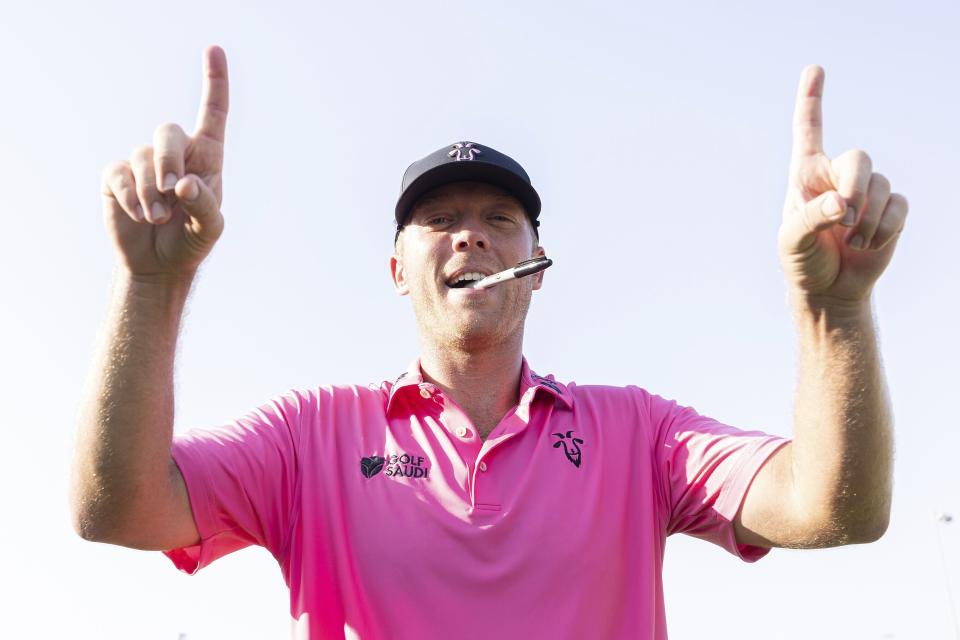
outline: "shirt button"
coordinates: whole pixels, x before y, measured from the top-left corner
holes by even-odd
[[[464,427],[461,426],[456,429],[456,435],[462,438],[466,437],[468,433],[468,430]]]
[[[431,397],[431,393],[430,392],[427,388],[421,387],[419,392],[421,396],[422,397],[426,399]]]
[[[482,471],[486,471],[487,469],[487,465],[484,460],[479,463],[479,469]]]

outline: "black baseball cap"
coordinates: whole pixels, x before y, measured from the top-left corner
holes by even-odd
[[[502,188],[521,202],[537,236],[538,218],[541,208],[540,197],[532,185],[529,176],[520,164],[508,156],[490,147],[473,142],[462,141],[446,146],[411,164],[404,173],[400,195],[396,205],[395,216],[398,234],[403,227],[416,201],[428,191],[445,184],[462,181],[472,181],[488,183]]]

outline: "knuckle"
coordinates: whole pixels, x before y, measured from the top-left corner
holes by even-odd
[[[854,176],[872,172],[872,162],[868,154],[860,149],[851,149],[840,155],[835,161],[838,167],[842,168],[845,174],[848,172]]]
[[[889,200],[888,207],[902,210],[905,216],[909,209],[909,204],[907,198],[901,194],[897,193],[891,193]]]
[[[849,152],[852,160],[859,166],[868,166],[872,167],[872,161],[870,157],[864,150],[858,148],[852,150]]]
[[[867,190],[863,187],[857,184],[853,184],[848,187],[846,197],[855,201],[858,211],[867,194]]]
[[[108,164],[102,169],[101,177],[103,184],[111,184],[118,178],[122,178],[127,172],[129,168],[129,164],[124,161],[116,161]]]
[[[891,184],[888,178],[882,174],[878,173],[874,173],[871,178],[871,187],[878,191],[885,192],[889,192],[891,188]]]
[[[143,145],[135,148],[134,149],[131,154],[131,164],[137,165],[149,162],[153,154],[153,147],[149,145]]]
[[[850,183],[839,188],[838,191],[843,198],[847,201],[848,205],[852,206],[858,213],[862,212],[865,208],[867,196],[867,187],[858,183]]]
[[[123,176],[114,180],[111,184],[113,191],[120,200],[130,200],[135,198],[136,186],[135,182],[127,176]]]
[[[158,126],[155,130],[155,137],[166,137],[179,135],[183,132],[180,126],[171,122],[167,122]]]

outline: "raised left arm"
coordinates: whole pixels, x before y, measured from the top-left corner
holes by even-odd
[[[871,159],[856,149],[831,160],[823,153],[821,105],[824,73],[820,67],[810,66],[802,73],[794,117],[794,142],[787,196],[779,238],[780,257],[787,277],[799,340],[799,372],[793,441],[774,454],[756,476],[734,523],[738,543],[762,546],[814,548],[875,541],[887,528],[891,501],[893,442],[892,419],[871,310],[871,294],[874,284],[889,263],[907,215],[906,198],[891,192],[888,179],[872,171]]]

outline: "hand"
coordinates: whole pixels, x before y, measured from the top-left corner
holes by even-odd
[[[177,124],[163,124],[155,130],[153,146],[143,146],[135,149],[129,161],[120,161],[107,166],[103,172],[102,189],[105,222],[123,265],[132,275],[154,277],[192,275],[210,251],[224,229],[221,211],[223,150],[228,103],[228,81],[225,53],[218,47],[209,47],[204,53],[203,94],[195,131],[190,137]]]
[[[870,157],[861,150],[851,150],[831,160],[822,150],[822,100],[824,73],[823,68],[813,65],[804,69],[799,85],[793,121],[793,146],[789,182],[779,236],[779,250],[782,264],[792,289],[806,297],[841,303],[862,302],[868,298],[874,284],[889,263],[906,219],[908,204],[903,195],[892,193],[890,183],[883,175],[873,172]]]

